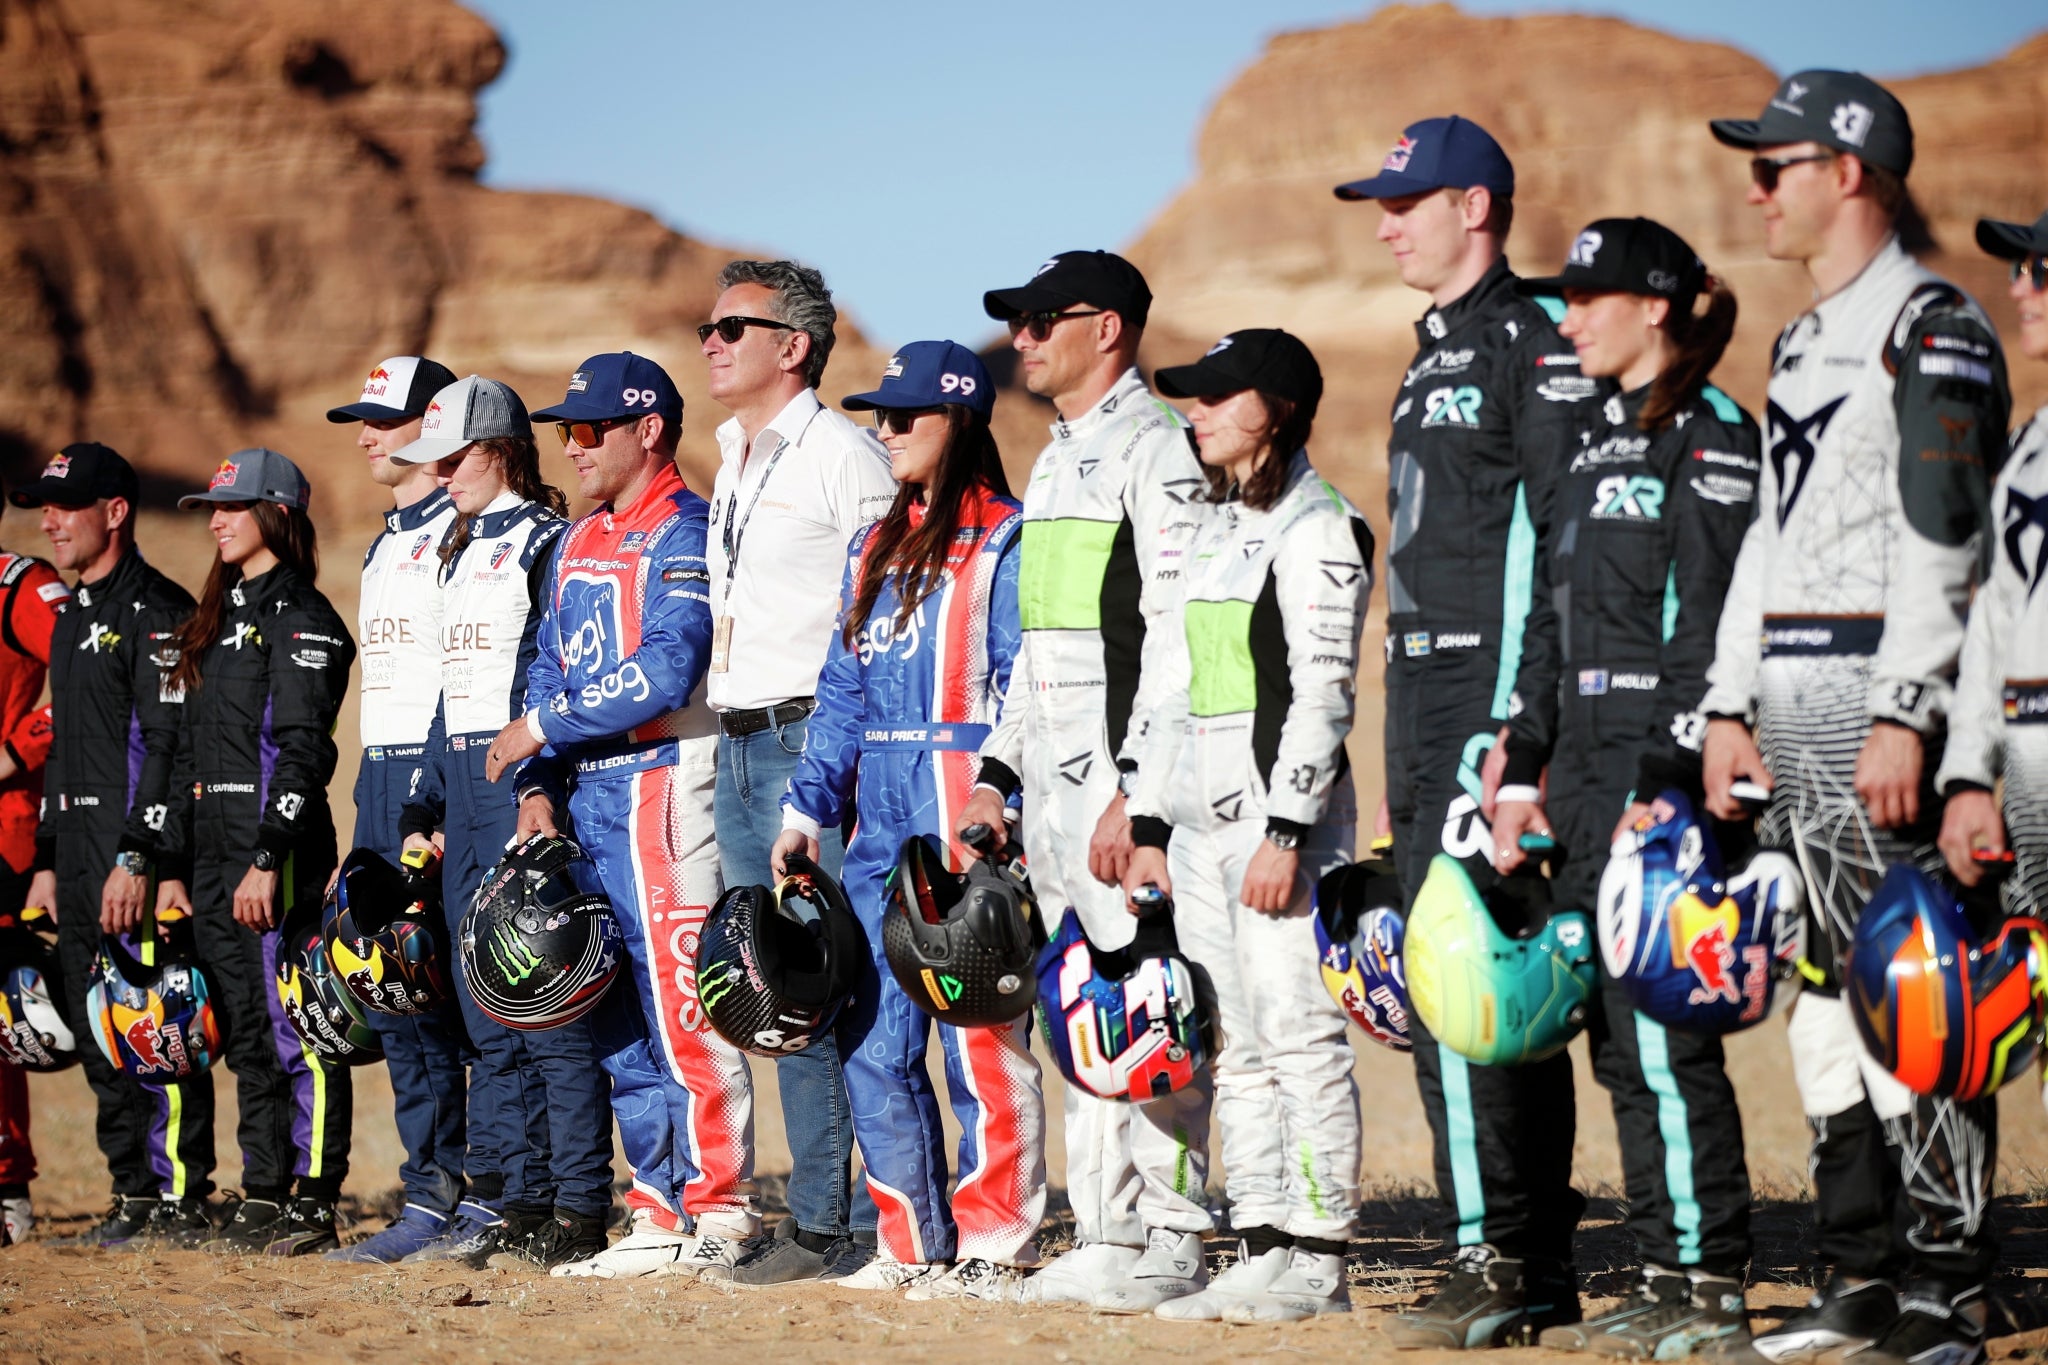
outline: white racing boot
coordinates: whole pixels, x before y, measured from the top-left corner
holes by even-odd
[[[698,1239],[694,1236],[657,1225],[652,1210],[634,1209],[627,1236],[602,1251],[585,1259],[555,1266],[550,1271],[551,1276],[571,1278],[630,1279],[662,1273],[676,1273],[675,1267],[696,1250]]]
[[[1196,1294],[1164,1301],[1155,1310],[1155,1317],[1176,1321],[1222,1321],[1228,1307],[1257,1298],[1289,1268],[1290,1249],[1282,1245],[1253,1256],[1245,1243],[1240,1242],[1239,1259],[1211,1280],[1207,1288]]]
[[[1025,1286],[1023,1303],[1071,1303],[1092,1304],[1096,1292],[1104,1286],[1119,1281],[1130,1272],[1142,1254],[1139,1248],[1107,1243],[1084,1243],[1073,1247],[1030,1277]]]
[[[1351,1311],[1344,1257],[1340,1254],[1319,1252],[1298,1246],[1291,1250],[1285,1270],[1262,1290],[1233,1301],[1224,1307],[1224,1320],[1233,1323],[1265,1323],[1298,1321],[1328,1313],[1347,1313]]]
[[[1199,1234],[1152,1228],[1148,1234],[1148,1246],[1125,1277],[1098,1290],[1091,1301],[1097,1312],[1120,1314],[1151,1314],[1167,1301],[1197,1294],[1209,1284],[1202,1240]]]
[[[942,1277],[951,1267],[943,1263],[903,1263],[878,1254],[859,1270],[851,1274],[829,1282],[841,1288],[862,1291],[896,1291],[913,1288]]]
[[[909,1289],[905,1297],[912,1301],[930,1301],[952,1299],[1012,1303],[1020,1302],[1027,1273],[1021,1268],[978,1258],[959,1261],[945,1274],[927,1279]]]

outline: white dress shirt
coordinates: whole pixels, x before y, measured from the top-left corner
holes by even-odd
[[[837,620],[849,541],[859,529],[885,514],[897,494],[886,451],[872,431],[823,406],[813,389],[798,393],[756,438],[750,455],[738,419],[723,422],[716,433],[722,455],[711,507],[708,553],[716,633],[706,695],[715,710],[755,709],[813,695]]]

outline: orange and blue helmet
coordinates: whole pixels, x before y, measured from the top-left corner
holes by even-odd
[[[1987,1096],[2031,1066],[2041,1052],[2044,1021],[2048,1021],[2048,927],[2035,919],[2013,918],[1992,935],[1979,938],[1954,891],[1913,866],[1893,865],[1860,916],[1845,973],[1853,1014],[1868,1051],[1898,1080],[1917,1093],[1968,1101]]]
[[[1397,1051],[1412,1051],[1410,1028],[1411,1008],[1403,960],[1402,888],[1390,862],[1381,857],[1337,867],[1318,880],[1312,898],[1321,979],[1333,1000],[1369,1038]]]
[[[103,936],[88,990],[88,1008],[100,1051],[116,1069],[138,1081],[157,1086],[188,1079],[205,1072],[222,1053],[222,1033],[206,975],[191,954],[188,922],[161,913],[157,919],[166,931],[165,938],[143,937],[139,950],[147,962],[132,952],[124,935]]]
[[[1037,986],[1041,1030],[1051,1056],[1068,1082],[1102,1099],[1144,1101],[1168,1095],[1193,1083],[1215,1053],[1210,1024],[1214,1011],[1199,971],[1178,950],[1168,908],[1141,917],[1133,943],[1117,951],[1096,948],[1071,907],[1037,960]]]
[[[45,910],[29,909],[18,915],[0,913],[0,1062],[39,1072],[58,1072],[78,1062],[77,1042],[54,995],[61,980],[56,954],[49,936],[55,927]]]

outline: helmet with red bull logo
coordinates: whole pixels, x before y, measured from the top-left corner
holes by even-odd
[[[1392,863],[1382,856],[1334,869],[1320,878],[1313,892],[1313,906],[1322,980],[1333,999],[1370,1039],[1399,1051],[1411,1051],[1410,1022],[1411,1006],[1403,959],[1402,889]]]
[[[1071,907],[1037,959],[1037,983],[1040,1027],[1049,1051],[1066,1081],[1102,1099],[1146,1101],[1190,1086],[1215,1053],[1212,1023],[1216,1012],[1206,976],[1178,950],[1169,903],[1163,898],[1139,920],[1132,943],[1114,951],[1095,947]]]
[[[1489,1065],[1514,1065],[1542,1059],[1562,1050],[1585,1023],[1596,984],[1591,926],[1580,911],[1552,912],[1546,879],[1532,874],[1510,877],[1483,895],[1461,863],[1441,853],[1434,858],[1408,916],[1404,946],[1406,977],[1416,1015],[1439,1043],[1471,1061]]]
[[[438,885],[438,858],[409,854],[403,871],[373,850],[358,847],[344,860],[336,882],[336,909],[325,929],[326,948],[344,989],[367,1009],[383,1014],[414,1015],[434,1012],[453,1000]]]
[[[2022,916],[2005,921],[1995,932],[1979,934],[1954,890],[1911,865],[1892,865],[1860,915],[1844,976],[1854,1018],[1867,1050],[1893,1076],[1916,1093],[1967,1101],[1989,1096],[2007,1081],[2030,1071],[2041,1053],[2044,1021],[2048,1019],[2048,925]]]
[[[86,998],[99,1050],[116,1069],[141,1082],[160,1085],[188,1079],[206,1071],[222,1053],[222,1034],[207,978],[192,952],[190,919],[179,913],[158,913],[158,932],[133,944],[127,935],[103,935]]]
[[[52,995],[60,978],[50,933],[55,931],[46,912],[32,909],[21,913],[0,915],[0,1061],[38,1073],[64,1070],[78,1062],[77,1041]]]
[[[1732,866],[1713,827],[1699,817],[1688,797],[1673,788],[1659,794],[1645,813],[1614,841],[1598,892],[1597,921],[1603,964],[1639,1012],[1656,1023],[1697,1033],[1724,1034],[1754,1026],[1794,992],[1791,983],[1805,950],[1804,882],[1795,861],[1783,851],[1753,848],[1741,867]]]

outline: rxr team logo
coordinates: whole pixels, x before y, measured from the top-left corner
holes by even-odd
[[[1570,249],[1567,265],[1589,268],[1594,265],[1597,254],[1604,242],[1603,234],[1593,230],[1581,231]]]
[[[1477,427],[1483,400],[1482,390],[1472,384],[1431,390],[1425,397],[1425,416],[1421,425],[1427,427],[1446,425],[1468,427]]]
[[[1603,478],[1597,486],[1592,515],[1597,518],[1624,518],[1644,520],[1658,520],[1665,495],[1665,487],[1661,481],[1651,476],[1637,475],[1614,475]]]

